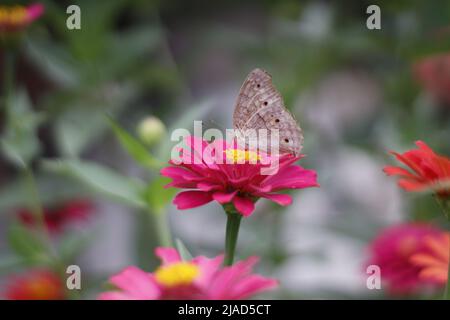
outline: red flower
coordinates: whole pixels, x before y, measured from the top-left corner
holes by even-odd
[[[400,177],[398,184],[403,190],[414,192],[432,190],[441,198],[447,198],[450,194],[450,159],[442,155],[437,154],[422,141],[417,141],[416,144],[419,148],[418,150],[411,150],[401,154],[391,151],[392,154],[401,162],[410,168],[413,171],[409,171],[403,168],[395,166],[387,166],[382,170],[388,175],[396,175]]]
[[[287,189],[298,189],[318,186],[316,179],[316,172],[312,170],[307,170],[298,165],[292,164],[301,158],[287,154],[276,156],[271,156],[247,150],[240,150],[234,145],[221,140],[216,140],[210,144],[202,139],[195,137],[188,137],[186,141],[188,148],[181,148],[181,163],[177,164],[173,161],[168,162],[173,165],[162,169],[161,174],[174,180],[166,187],[173,187],[191,189],[180,193],[176,196],[173,202],[179,209],[187,209],[201,206],[214,200],[221,204],[233,203],[238,212],[245,216],[249,216],[254,210],[254,204],[255,200],[262,197],[284,206],[291,204],[292,200],[289,195],[275,193]],[[274,163],[278,163],[278,171],[270,175],[261,174],[264,170],[270,168]],[[208,151],[213,150],[211,155],[207,155]]]
[[[382,231],[372,242],[370,246],[370,252],[371,256],[368,264],[379,266],[381,271],[381,278],[387,287],[389,293],[394,294],[408,294],[417,293],[428,287],[434,288],[438,285],[435,281],[421,277],[422,267],[411,261],[412,256],[418,254],[432,254],[428,244],[429,239],[439,239],[444,233],[440,230],[429,225],[416,223],[409,223],[391,227]]]
[[[60,278],[52,272],[47,270],[33,270],[19,276],[12,276],[8,283],[4,295],[6,299],[11,300],[60,300],[65,298],[63,283]]]
[[[434,97],[443,102],[450,103],[450,54],[446,53],[447,54],[440,54],[431,56],[421,60],[415,64],[413,68],[416,76],[419,81]]]
[[[58,233],[66,226],[71,223],[76,221],[85,220],[89,215],[93,208],[92,204],[90,202],[83,200],[75,200],[52,207],[48,207],[44,208],[44,217],[46,226],[51,233]],[[32,227],[36,226],[38,223],[34,214],[27,209],[20,209],[18,212],[18,216],[21,222]]]
[[[23,30],[27,26],[40,17],[44,12],[44,7],[41,3],[36,3],[26,7],[18,5],[12,6],[6,6],[0,5],[0,34],[5,31],[9,33]]]
[[[222,267],[223,256],[218,256],[214,258],[209,258],[202,256],[198,256],[190,260],[183,260],[175,249],[159,247],[155,251],[156,255],[162,260],[161,266],[151,273],[146,272],[134,266],[130,266],[110,278],[110,281],[118,290],[101,293],[98,298],[103,300],[226,300],[247,299],[261,292],[278,287],[278,281],[253,273],[253,268],[259,259],[255,256],[236,263],[232,266]]]
[[[447,232],[439,237],[431,237],[424,239],[425,246],[429,249],[427,253],[420,253],[414,254],[411,258],[411,263],[421,268],[421,271],[419,275],[420,278],[428,281],[434,281],[439,284],[444,285],[447,283],[448,273],[448,268],[450,257],[450,233]]]

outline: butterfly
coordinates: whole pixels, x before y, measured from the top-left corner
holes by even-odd
[[[279,153],[288,153],[297,156],[300,154],[303,142],[303,135],[300,127],[293,116],[285,107],[282,96],[273,85],[271,75],[262,69],[257,68],[250,72],[243,84],[239,92],[233,115],[233,126],[235,130],[244,134],[250,130],[267,129],[268,132],[275,129],[279,129],[279,142],[278,140]]]

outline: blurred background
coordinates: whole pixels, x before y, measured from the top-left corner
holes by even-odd
[[[413,141],[421,139],[443,154],[450,154],[450,87],[437,91],[426,82],[431,77],[450,77],[450,61],[427,69],[419,67],[424,60],[450,51],[450,1],[376,1],[381,9],[381,30],[368,30],[366,8],[375,1],[155,1],[135,0],[75,1],[81,9],[81,30],[68,30],[66,8],[74,1],[41,1],[45,6],[45,15],[28,27],[15,48],[14,90],[10,98],[9,116],[1,119],[2,151],[0,159],[0,289],[4,288],[14,275],[53,264],[34,229],[39,223],[30,212],[34,198],[43,204],[52,249],[60,265],[78,264],[82,271],[82,290],[68,293],[66,297],[89,299],[104,289],[107,277],[132,264],[151,271],[158,265],[152,250],[165,239],[163,222],[169,222],[174,238],[180,239],[192,254],[214,256],[222,252],[225,227],[224,211],[215,203],[192,210],[179,211],[170,203],[175,191],[161,188],[165,183],[152,161],[167,162],[171,148],[170,133],[175,128],[193,129],[193,120],[203,120],[204,127],[231,128],[232,112],[241,84],[250,71],[257,67],[267,70],[303,129],[305,138],[303,166],[317,171],[321,187],[293,192],[294,203],[286,209],[261,200],[254,215],[243,221],[237,251],[238,259],[256,255],[262,257],[258,272],[280,279],[280,288],[262,296],[268,298],[300,299],[307,298],[387,298],[382,290],[367,290],[364,264],[368,243],[380,229],[392,224],[409,220],[439,220],[439,210],[431,197],[408,196],[383,174],[382,166],[394,162],[387,150],[403,151],[413,147]],[[5,44],[0,55],[2,75],[7,67]],[[29,4],[25,1],[1,1],[10,4]],[[150,152],[147,159],[141,153],[144,145]],[[39,192],[33,192],[33,179]]]

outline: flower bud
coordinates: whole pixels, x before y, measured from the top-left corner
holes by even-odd
[[[156,143],[162,139],[166,134],[166,128],[163,122],[158,118],[153,116],[149,116],[140,121],[137,128],[137,133],[140,139],[146,144],[150,146]]]

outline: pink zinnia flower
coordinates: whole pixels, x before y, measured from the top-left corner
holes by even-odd
[[[50,207],[43,208],[44,218],[46,226],[50,232],[55,234],[59,232],[68,225],[77,221],[81,221],[86,220],[93,209],[92,203],[86,200],[80,200],[73,200]],[[29,209],[19,209],[17,214],[21,222],[26,225],[32,227],[36,226],[38,223],[34,214]]]
[[[439,238],[444,232],[430,225],[418,223],[408,223],[388,228],[382,231],[372,242],[370,246],[370,259],[367,265],[376,265],[380,267],[382,280],[387,287],[389,293],[394,294],[412,294],[417,293],[424,289],[436,287],[436,282],[425,279],[419,276],[422,270],[422,268],[410,260],[412,256],[418,254],[427,254],[432,252],[427,244],[427,239],[434,238]]]
[[[278,281],[252,273],[252,269],[257,261],[257,257],[252,257],[228,267],[222,267],[223,255],[212,259],[202,256],[196,257],[189,261],[182,260],[178,252],[172,248],[159,248],[155,249],[155,253],[162,261],[162,265],[152,274],[133,266],[127,267],[121,272],[111,277],[110,281],[118,290],[101,293],[98,298],[102,300],[163,300],[174,299],[178,300],[189,299],[215,300],[246,299],[260,292],[276,287]]]
[[[316,172],[312,170],[307,170],[298,165],[293,164],[303,156],[295,157],[289,154],[273,155],[263,154],[248,150],[242,150],[237,148],[234,142],[230,143],[220,140],[209,143],[199,138],[190,136],[186,138],[187,148],[181,148],[181,163],[177,164],[173,160],[169,162],[172,166],[161,169],[161,174],[174,180],[166,186],[192,190],[179,193],[172,202],[180,209],[189,209],[206,204],[214,200],[223,205],[231,202],[242,216],[250,216],[255,209],[254,202],[260,198],[266,198],[282,206],[291,205],[292,199],[289,195],[276,193],[283,190],[292,189],[298,189],[318,186]],[[262,170],[270,168],[276,163],[279,171],[270,175],[262,175]],[[210,150],[223,150],[222,154],[208,154]],[[213,161],[218,158],[222,161]]]
[[[434,96],[437,100],[450,104],[450,53],[444,53],[442,54],[438,54],[427,57],[417,62],[413,68],[416,77],[423,87]]]
[[[23,273],[23,275],[11,276],[6,286],[6,289],[3,294],[6,299],[11,300],[60,300],[65,298],[65,291],[63,283],[59,277],[54,273],[48,270],[34,270]]]
[[[36,3],[25,7],[20,5],[8,6],[0,5],[0,33],[5,32],[14,32],[23,30],[26,27],[41,16],[44,12],[44,7],[41,3]]]
[[[417,253],[411,256],[411,263],[421,268],[419,276],[422,279],[436,282],[444,286],[447,282],[448,274],[448,269],[450,258],[450,233],[448,232],[444,233],[438,237],[429,237],[424,239],[425,245],[428,249],[428,252],[424,253]]]
[[[396,166],[386,166],[383,170],[389,176],[394,175],[400,177],[398,185],[406,191],[415,192],[430,190],[434,191],[439,197],[444,198],[450,196],[450,159],[444,155],[440,155],[436,153],[422,141],[416,141],[417,149],[408,151],[402,154],[392,151],[391,152],[396,158],[410,169],[410,171],[404,168]]]

